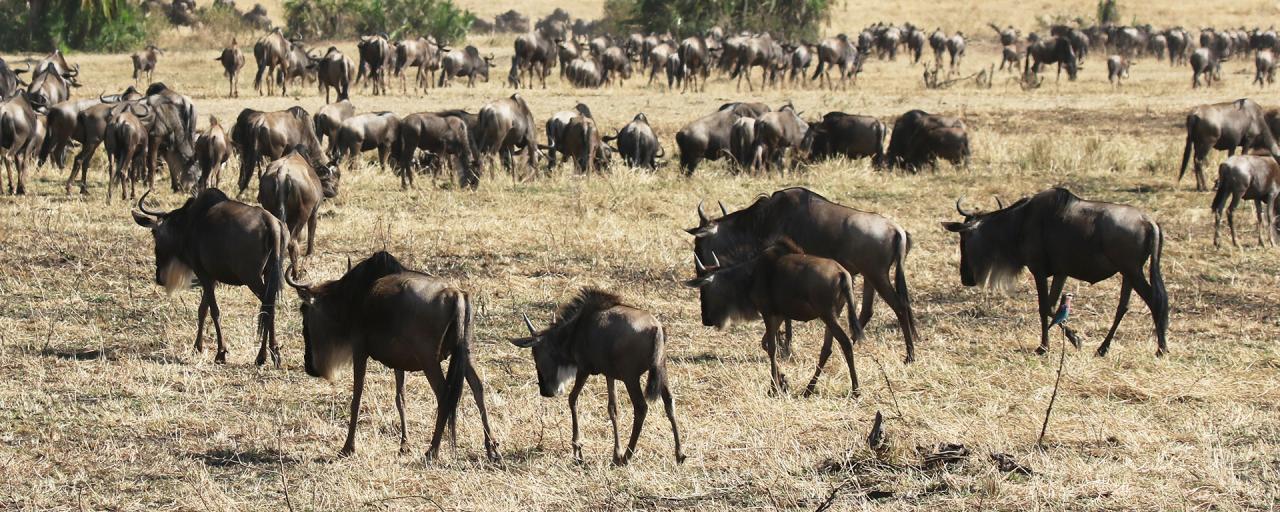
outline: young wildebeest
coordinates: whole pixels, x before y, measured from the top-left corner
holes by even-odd
[[[1048,351],[1050,322],[1067,278],[1075,278],[1093,284],[1120,273],[1122,277],[1120,299],[1111,329],[1097,351],[1097,356],[1104,356],[1127,309],[1131,292],[1135,290],[1151,310],[1157,337],[1157,357],[1167,354],[1166,336],[1169,310],[1168,298],[1160,268],[1163,240],[1162,229],[1148,215],[1133,206],[1082,200],[1064,188],[1052,188],[990,213],[965,211],[957,199],[956,210],[965,217],[963,222],[943,222],[943,228],[960,234],[960,278],[965,286],[1005,286],[1025,268],[1030,271],[1035,281],[1042,340],[1036,352],[1042,354]],[[1150,261],[1150,281],[1143,276],[1143,267]]]
[[[1234,155],[1236,148],[1246,149],[1255,147],[1268,149],[1272,155],[1280,155],[1280,148],[1267,124],[1266,115],[1260,105],[1250,99],[1245,98],[1234,101],[1194,107],[1186,119],[1186,140],[1178,179],[1180,183],[1194,152],[1193,170],[1197,181],[1196,190],[1206,190],[1203,166],[1210,150],[1215,149],[1228,151],[1228,156]]]
[[[1255,66],[1256,70],[1254,82],[1261,88],[1274,83],[1276,66],[1274,54],[1271,50],[1260,50],[1255,57]]]
[[[1214,245],[1219,247],[1219,231],[1223,207],[1227,208],[1227,218],[1233,246],[1238,247],[1234,225],[1234,211],[1241,199],[1255,201],[1259,245],[1263,245],[1262,231],[1267,227],[1268,239],[1274,247],[1275,241],[1274,221],[1277,205],[1276,200],[1280,192],[1280,166],[1270,154],[1264,153],[1259,155],[1239,155],[1230,157],[1220,165],[1217,192],[1211,205],[1215,218]],[[1231,200],[1230,205],[1225,205],[1229,196]]]
[[[153,74],[156,67],[159,55],[163,55],[163,51],[154,45],[150,44],[145,47],[144,51],[132,54],[131,58],[133,66],[133,72],[132,77],[136,85],[141,77],[145,74],[147,83],[151,83]]]
[[[245,60],[242,52],[239,48],[236,40],[234,37],[230,47],[224,49],[218,58],[213,59],[220,62],[224,70],[224,76],[229,80],[229,97],[238,97],[238,79],[240,71],[244,67]]]
[[[853,358],[853,341],[862,339],[863,333],[857,319],[852,277],[837,261],[807,255],[788,238],[782,237],[757,255],[734,259],[739,262],[722,268],[714,252],[711,266],[706,266],[695,256],[697,278],[686,282],[687,286],[708,290],[702,301],[702,307],[726,312],[737,320],[763,319],[766,329],[761,344],[769,356],[773,390],[782,393],[787,391],[787,383],[777,364],[777,353],[779,328],[784,320],[806,321],[821,320],[826,328],[824,341],[815,372],[804,393],[807,397],[816,390],[817,381],[832,351],[833,337],[838,340],[850,373],[852,394],[858,395],[858,383]],[[847,307],[852,340],[839,324],[840,311]]]
[[[264,209],[231,200],[219,189],[206,189],[175,210],[168,212],[149,211],[143,204],[149,192],[139,199],[138,210],[131,212],[136,223],[151,230],[154,239],[156,264],[155,281],[170,292],[188,287],[194,275],[202,290],[195,350],[202,353],[204,322],[207,314],[212,313],[218,346],[215,363],[226,363],[226,352],[220,322],[220,311],[214,294],[217,283],[235,286],[247,286],[261,302],[257,330],[261,346],[255,363],[260,366],[266,362],[268,346],[275,366],[280,367],[280,358],[275,333],[275,306],[282,283],[283,259],[289,241],[287,227]]]
[[[331,380],[338,366],[350,363],[353,369],[353,392],[348,434],[340,455],[345,456],[355,453],[355,435],[368,360],[372,358],[395,370],[396,404],[401,426],[400,452],[408,452],[404,399],[404,372],[424,371],[437,401],[437,416],[430,446],[425,455],[428,460],[436,457],[446,422],[453,426],[465,379],[479,408],[487,457],[494,461],[500,459],[497,442],[492,437],[484,403],[483,386],[470,360],[473,326],[472,303],[467,293],[448,286],[443,282],[405,268],[389,253],[379,252],[349,270],[338,280],[317,284],[298,284],[287,274],[284,279],[298,291],[303,320],[304,358],[306,374]],[[440,362],[450,358],[447,373],[442,373]]]
[[[270,163],[260,177],[258,200],[262,207],[274,215],[288,226],[290,236],[289,253],[291,268],[297,265],[299,240],[303,229],[307,228],[307,248],[305,256],[312,256],[320,205],[324,199],[337,197],[340,175],[335,168],[316,165],[307,158],[307,147],[295,146],[283,157]]]
[[[354,166],[354,158],[362,152],[376,149],[378,153],[378,161],[381,169],[385,170],[388,155],[396,139],[396,132],[399,125],[399,117],[393,112],[380,112],[356,115],[344,121],[338,130],[335,138],[331,143],[332,158],[336,165],[344,160],[351,159]]]
[[[195,146],[196,155],[201,173],[197,186],[201,189],[208,188],[216,188],[220,186],[220,174],[230,156],[230,145],[225,131],[216,117],[210,116],[209,121],[210,125],[205,132],[197,138]]]
[[[632,167],[643,167],[652,170],[656,170],[656,159],[664,157],[665,153],[647,119],[644,113],[639,113],[615,136],[607,136],[602,139],[606,143],[616,140],[616,150],[620,153],[625,164]]]
[[[1003,70],[1007,69],[1011,73],[1015,71],[1019,66],[1021,59],[1018,49],[1015,45],[1006,45],[1003,47],[1001,61],[998,69]]]
[[[652,314],[624,304],[617,295],[588,287],[581,291],[571,302],[560,307],[551,326],[538,333],[526,315],[524,319],[531,336],[512,340],[517,347],[532,349],[541,396],[556,397],[571,377],[575,379],[568,398],[571,415],[573,456],[580,462],[582,457],[577,414],[577,398],[590,375],[602,375],[606,378],[608,394],[608,410],[614,433],[613,464],[625,466],[633,455],[648,409],[647,402],[661,397],[672,428],[677,464],[684,461],[674,409],[674,401],[668,385],[665,349],[665,334],[662,325]],[[626,452],[620,451],[614,380],[623,380],[633,406],[633,425]],[[639,378],[648,372],[648,383],[642,390]]]
[[[1205,77],[1204,84],[1206,87],[1212,85],[1213,81],[1221,80],[1220,72],[1222,60],[1216,52],[1209,48],[1201,48],[1194,51],[1190,58],[1190,62],[1193,72],[1193,76],[1192,83],[1193,89],[1201,86],[1201,76]]]
[[[416,153],[420,149],[437,156],[445,161],[450,161],[458,176],[460,188],[478,187],[476,155],[466,123],[458,117],[441,115],[432,113],[416,113],[404,117],[400,122],[397,132],[397,141],[392,148],[392,157],[401,178],[401,184],[404,189],[414,187]]]
[[[106,202],[110,203],[113,193],[114,184],[119,182],[121,187],[121,200],[125,199],[127,189],[129,198],[135,197],[136,183],[144,172],[143,159],[148,151],[148,140],[146,128],[138,118],[146,114],[147,106],[132,103],[121,108],[108,124],[104,136],[104,143],[109,162],[108,168],[110,175]]]
[[[1124,57],[1120,55],[1113,55],[1108,58],[1107,64],[1108,68],[1108,81],[1114,86],[1122,85],[1121,80],[1129,77],[1129,70],[1130,62]]]

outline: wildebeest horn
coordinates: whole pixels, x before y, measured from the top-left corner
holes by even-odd
[[[704,211],[703,206],[704,201],[700,201],[697,207],[697,212],[699,217],[700,223],[704,225],[709,223],[709,219]]]
[[[717,201],[720,209],[722,213],[722,217],[724,217],[728,215],[727,211],[724,205],[721,201]]]
[[[537,336],[536,331],[527,314],[522,314],[523,319],[526,326],[529,331],[531,336]]]
[[[1001,199],[998,195],[993,195],[996,201],[999,208],[1000,209],[1004,209],[1005,205]]]
[[[350,256],[347,256],[347,271],[349,272],[352,268],[352,262]]]
[[[137,205],[139,210],[143,213],[147,215],[159,218],[165,216],[167,213],[155,211],[151,211],[146,208],[144,204],[145,200],[149,195],[153,189],[148,189],[144,194],[139,200]]]
[[[721,265],[714,251],[713,250],[711,254],[712,258],[712,268],[719,268]]]
[[[297,283],[292,277],[294,274],[294,265],[292,263],[284,274],[284,278],[287,284],[300,291],[309,293],[311,285],[308,283]]]
[[[696,270],[701,273],[706,271],[706,267],[697,255],[698,254],[694,253],[695,259]]]
[[[957,198],[955,205],[957,211],[961,216],[969,217],[973,215],[973,213],[964,210],[961,205],[963,198]]]

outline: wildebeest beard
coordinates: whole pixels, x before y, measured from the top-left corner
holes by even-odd
[[[190,286],[194,273],[191,268],[184,263],[178,258],[172,258],[165,265],[160,275],[162,284],[168,294],[171,295],[176,291]]]
[[[967,235],[964,241],[964,257],[977,286],[1006,292],[1012,287],[1025,265],[1017,255],[1018,241],[1021,237],[1023,215],[1017,210],[1021,205],[1017,204],[1002,212],[996,212],[985,218]]]
[[[335,370],[341,365],[350,363],[352,351],[350,331],[358,326],[356,322],[371,288],[376,281],[387,276],[407,271],[395,257],[385,252],[378,252],[355,266],[338,280],[313,287],[312,291],[317,304],[313,306],[303,304],[304,320],[305,363],[309,374],[331,380]],[[327,318],[315,320],[323,321],[323,325],[308,325],[310,307],[322,307]],[[318,336],[313,330],[321,332]]]

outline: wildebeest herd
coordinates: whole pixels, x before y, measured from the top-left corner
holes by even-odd
[[[245,108],[227,128],[215,117],[199,132],[194,101],[162,83],[87,99],[71,99],[80,71],[57,52],[23,70],[0,64],[0,143],[12,195],[26,193],[25,175],[33,160],[65,168],[70,149],[78,144],[64,188],[69,195],[78,172],[81,193],[89,193],[87,173],[98,145],[108,156],[106,197],[137,198],[134,221],[154,235],[154,282],[172,291],[198,285],[201,291],[195,349],[202,351],[206,316],[212,316],[219,364],[227,361],[216,287],[247,286],[259,300],[257,364],[282,364],[276,329],[277,306],[285,284],[295,289],[300,303],[305,372],[325,378],[350,363],[355,377],[349,428],[342,454],[352,454],[368,358],[394,369],[403,450],[405,446],[404,372],[424,371],[438,402],[428,458],[437,453],[446,425],[451,426],[466,383],[479,407],[488,458],[500,458],[485,409],[483,384],[471,360],[475,308],[469,293],[406,267],[385,251],[356,263],[339,279],[321,283],[301,282],[300,261],[313,254],[322,204],[340,193],[341,175],[365,152],[376,151],[380,167],[390,165],[406,189],[423,173],[456,175],[459,189],[475,189],[498,162],[515,180],[534,180],[568,159],[579,174],[603,174],[616,154],[626,166],[654,171],[668,153],[644,112],[616,130],[601,125],[584,102],[539,121],[519,91],[478,108],[415,113],[359,112],[350,97],[361,81],[376,95],[389,94],[395,76],[406,94],[409,68],[415,68],[414,88],[444,87],[459,78],[488,80],[494,58],[471,46],[455,50],[428,37],[391,42],[384,34],[361,37],[357,62],[332,47],[320,57],[276,28],[254,43],[255,89],[268,95],[314,76],[327,104],[314,114],[299,106],[269,113]],[[912,237],[900,224],[884,216],[840,205],[806,188],[787,188],[761,197],[741,210],[693,208],[693,274],[684,284],[698,290],[703,325],[717,327],[761,318],[773,390],[785,394],[789,386],[776,361],[792,351],[790,322],[819,320],[826,330],[816,369],[804,392],[812,394],[836,342],[849,371],[852,393],[858,393],[855,353],[879,296],[894,313],[911,363],[921,336],[906,277]],[[816,43],[777,41],[768,33],[725,35],[721,29],[680,39],[652,34],[582,37],[563,20],[549,18],[517,38],[507,83],[515,88],[543,86],[557,64],[565,81],[580,88],[620,83],[636,72],[666,75],[668,86],[698,91],[716,68],[746,88],[807,84],[841,88],[856,80],[865,58],[921,60],[926,43],[952,70],[963,64],[966,35],[903,25],[873,24],[853,39],[843,34]],[[1050,320],[1068,278],[1094,283],[1121,275],[1121,293],[1111,328],[1096,353],[1105,355],[1135,291],[1152,313],[1158,357],[1168,353],[1169,300],[1161,268],[1165,234],[1152,216],[1132,206],[1087,200],[1057,186],[985,212],[954,203],[961,220],[941,223],[960,240],[959,282],[965,286],[1003,287],[1026,269],[1036,282],[1041,354],[1048,350]],[[965,167],[973,157],[965,119],[913,109],[891,120],[836,111],[808,118],[794,106],[732,101],[684,125],[673,137],[680,171],[691,176],[703,162],[727,158],[733,173],[783,172],[827,158],[870,158],[876,167],[911,171],[937,167],[939,159]],[[581,458],[576,399],[590,375],[605,376],[615,437],[613,462],[624,465],[633,456],[649,403],[660,398],[672,429],[676,461],[685,460],[667,373],[666,334],[660,320],[607,290],[586,288],[558,310],[551,325],[540,330],[525,316],[528,335],[511,341],[531,351],[541,394],[552,397],[570,382],[573,456]],[[1126,79],[1132,59],[1145,54],[1193,66],[1195,79],[1217,80],[1220,61],[1255,51],[1259,85],[1270,83],[1280,42],[1273,31],[1201,31],[1198,50],[1185,30],[1149,27],[1055,27],[1045,36],[994,26],[1003,49],[1001,68],[1022,64],[1026,74],[1055,63],[1073,79],[1090,50],[1115,51],[1108,61],[1109,80]],[[1194,108],[1188,115],[1179,180],[1191,163],[1198,191],[1208,187],[1203,170],[1211,149],[1226,150],[1211,207],[1217,218],[1225,208],[1234,244],[1234,210],[1241,199],[1256,201],[1259,243],[1275,239],[1280,183],[1280,113],[1244,99]],[[170,190],[192,196],[178,209],[157,212],[144,204],[162,167],[170,176]],[[635,412],[632,432],[625,449],[617,436],[615,380],[623,382]],[[237,196],[257,182],[258,207],[238,201],[222,191],[221,172],[238,153]],[[238,76],[246,60],[235,41],[216,57],[229,81],[228,96],[238,96]],[[132,57],[135,80],[149,79],[164,51],[152,45]],[[857,277],[862,277],[861,309],[854,292]]]

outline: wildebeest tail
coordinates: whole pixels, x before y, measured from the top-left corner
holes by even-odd
[[[895,234],[894,241],[895,288],[896,292],[906,311],[908,322],[913,332],[916,328],[916,323],[913,312],[904,268],[906,258],[911,248],[910,234],[902,228],[898,228]]]
[[[1186,121],[1186,126],[1187,134],[1178,178],[1179,182],[1185,174],[1189,159],[1191,155],[1193,140],[1193,135],[1198,123],[1198,117],[1194,114],[1188,114]]]
[[[809,80],[817,80],[822,74],[825,71],[826,61],[819,56],[818,61],[818,65],[814,74]]]
[[[279,293],[283,285],[283,263],[289,242],[289,236],[288,231],[283,222],[271,222],[271,239],[267,241],[267,259],[263,273],[265,288],[259,313],[257,330],[260,342],[264,342],[275,334],[275,311]]]
[[[653,361],[649,372],[648,379],[645,390],[645,398],[649,401],[654,401],[659,397],[662,391],[666,386],[667,377],[666,373],[665,348],[665,332],[662,327],[658,327],[654,335]]]
[[[853,284],[853,277],[846,271],[842,271],[840,277],[840,281],[841,290],[845,297],[850,331],[853,341],[860,341],[864,336],[862,328],[858,320]]]
[[[464,293],[459,293],[456,300],[455,307],[456,320],[453,331],[452,348],[446,381],[446,391],[443,401],[439,406],[441,415],[437,420],[437,425],[455,417],[460,400],[466,375],[470,370],[470,344],[472,336],[472,322],[473,318],[469,296]]]
[[[1148,242],[1151,254],[1150,275],[1152,294],[1153,315],[1156,319],[1156,327],[1159,334],[1163,335],[1168,326],[1169,304],[1168,297],[1160,266],[1163,248],[1163,232],[1158,224],[1152,222],[1152,235]]]
[[[1219,176],[1215,185],[1216,193],[1211,205],[1211,211],[1216,213],[1222,211],[1228,198],[1232,195],[1229,187],[1225,186],[1224,181],[1229,169],[1228,164],[1224,163],[1219,165]]]

